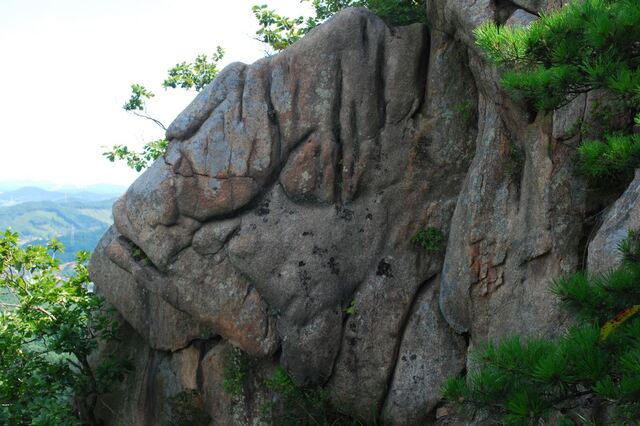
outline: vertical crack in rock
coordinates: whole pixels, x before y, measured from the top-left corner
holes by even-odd
[[[157,404],[157,400],[159,396],[159,393],[155,385],[155,380],[158,364],[156,351],[148,348],[149,355],[144,370],[144,375],[141,381],[144,387],[144,404],[142,408],[142,412],[145,413],[145,418],[148,419],[149,424],[157,424],[156,414],[158,410]]]
[[[376,71],[374,80],[377,84],[375,85],[376,89],[376,98],[379,110],[377,119],[378,127],[376,134],[380,134],[381,130],[387,125],[387,112],[388,98],[389,94],[386,92],[387,66],[386,48],[388,41],[385,39],[380,39],[376,50],[375,69]]]
[[[239,91],[240,95],[238,100],[239,104],[238,106],[237,121],[240,125],[245,121],[244,106],[245,97],[246,77],[246,68],[242,70],[240,77],[240,81],[241,87]]]
[[[331,122],[335,123],[332,128],[333,141],[335,145],[336,158],[333,163],[334,182],[333,197],[330,201],[334,201],[340,203],[344,203],[343,186],[345,181],[343,160],[344,156],[345,143],[342,138],[343,136],[341,113],[343,109],[344,102],[343,98],[344,94],[344,72],[342,68],[342,60],[338,58],[336,70],[337,74],[335,80],[337,84],[334,95],[334,103],[331,108]],[[326,170],[324,167],[320,173],[324,174]],[[320,180],[323,181],[322,177]]]
[[[267,103],[267,114],[269,123],[272,125],[271,136],[272,141],[275,142],[275,150],[280,153],[278,164],[282,164],[285,160],[287,153],[283,152],[283,146],[282,142],[280,124],[277,110],[274,106],[273,99],[272,87],[273,77],[270,71],[266,80],[265,89],[265,99]]]
[[[413,301],[398,345],[396,361],[380,415],[381,420],[386,423],[397,424],[424,424],[439,403],[441,387],[448,377],[457,375],[464,370],[467,345],[463,336],[457,335],[448,325],[440,313],[438,306],[438,276],[431,278],[422,285]]]
[[[429,43],[425,43],[420,52],[419,67],[416,77],[415,86],[420,90],[417,92],[423,94],[418,97],[418,101],[413,108],[409,110],[409,111],[403,119],[417,120],[418,115],[424,114],[423,110],[427,102],[427,97],[429,82],[429,65],[431,52]],[[426,37],[430,38],[429,34],[425,32]]]
[[[381,401],[377,415],[377,418],[381,418],[385,403],[388,399],[394,380],[397,368],[399,357],[400,348],[405,335],[410,320],[417,307],[417,302],[422,294],[426,291],[429,286],[433,285],[436,275],[432,275],[425,280],[417,289],[402,319],[391,363],[392,367],[393,366],[387,380],[387,384],[383,395]]]

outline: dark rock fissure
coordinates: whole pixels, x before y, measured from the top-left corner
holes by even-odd
[[[340,117],[344,102],[343,97],[344,73],[342,67],[342,61],[338,60],[336,80],[338,82],[335,91],[335,103],[332,107],[331,113],[332,117],[331,122],[335,123],[332,129],[334,142],[336,146],[336,157],[334,170],[335,178],[334,192],[333,199],[337,206],[343,203],[343,189],[345,179],[343,162],[345,145],[342,139],[343,135],[342,122]]]
[[[424,114],[423,110],[426,105],[429,81],[430,43],[431,37],[429,31],[425,28],[424,34],[427,39],[425,43],[424,47],[420,53],[419,69],[416,75],[417,79],[416,84],[422,94],[419,98],[419,101],[415,108],[407,114],[408,118],[412,120],[416,120],[417,116]]]
[[[149,420],[149,424],[156,424],[158,419],[156,417],[158,403],[157,400],[159,393],[155,386],[155,377],[158,365],[158,361],[156,353],[153,349],[149,348],[147,353],[149,353],[147,363],[145,367],[145,371],[142,382],[147,389],[144,389],[145,395],[144,401],[145,403],[141,410],[144,412]]]
[[[517,9],[521,9],[532,15],[539,16],[538,12],[522,5],[517,4],[511,0],[494,0],[495,15],[495,19],[497,23],[503,25],[507,20]]]
[[[601,227],[611,206],[602,207],[600,204],[595,212],[591,211],[585,212],[585,216],[578,246],[578,253],[580,253],[580,257],[578,267],[578,271],[586,271],[588,264],[588,254],[589,246]]]
[[[405,312],[400,326],[392,359],[390,373],[387,379],[387,384],[378,407],[377,418],[381,418],[384,407],[393,383],[398,362],[400,348],[407,329],[408,324],[411,318],[411,314],[415,311],[417,301],[420,297],[437,279],[437,273],[421,283],[414,294],[412,299]]]
[[[386,42],[380,39],[376,52],[377,56],[375,61],[376,79],[375,77],[376,89],[376,98],[378,101],[379,108],[378,129],[377,134],[379,135],[387,123],[387,106],[388,100],[386,94],[386,72],[387,68],[386,63]]]

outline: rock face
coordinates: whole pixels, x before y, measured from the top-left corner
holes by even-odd
[[[588,260],[588,270],[592,273],[605,273],[618,266],[622,262],[621,254],[618,249],[618,245],[626,238],[630,230],[640,230],[640,170],[636,170],[636,177],[623,194],[605,213],[601,226],[589,245]]]
[[[92,260],[91,273],[96,286],[133,329],[128,349],[139,367],[121,392],[110,397],[110,409],[100,413],[109,424],[157,424],[166,418],[173,397],[187,391],[197,391],[196,405],[209,413],[213,424],[263,424],[258,407],[274,397],[263,384],[279,363],[299,385],[326,387],[334,407],[368,421],[380,418],[387,424],[410,425],[434,422],[442,382],[465,369],[468,350],[481,342],[513,333],[555,335],[564,321],[546,287],[552,279],[582,267],[588,226],[584,220],[596,207],[588,200],[585,183],[574,174],[572,156],[581,137],[579,125],[590,114],[593,102],[585,95],[553,114],[532,116],[523,105],[514,104],[499,87],[499,76],[474,47],[472,31],[478,24],[491,18],[510,25],[528,25],[543,8],[559,6],[545,1],[508,2],[443,0],[427,2],[431,32],[419,24],[392,29],[364,9],[346,9],[280,54],[249,65],[230,64],[168,128],[169,148],[114,205],[115,224],[102,238]],[[598,250],[612,246],[611,237],[638,220],[627,217],[637,202],[638,189],[630,189],[591,245],[589,265],[604,261]],[[224,392],[225,359],[234,346],[253,359],[253,376],[245,379],[241,401]],[[447,236],[446,250],[428,252],[410,241],[413,234],[431,226]]]

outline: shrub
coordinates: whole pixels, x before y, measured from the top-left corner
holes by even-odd
[[[79,252],[71,274],[61,271],[59,262],[54,256],[64,249],[56,240],[52,241],[46,246],[29,245],[23,248],[19,244],[18,235],[9,230],[0,236],[0,374],[0,424],[30,424],[39,425],[62,424],[96,424],[93,414],[99,395],[108,391],[112,383],[123,379],[130,367],[129,361],[115,356],[107,357],[96,365],[90,364],[89,357],[100,342],[117,340],[119,324],[105,307],[103,301],[91,291],[87,267],[89,253]]]
[[[239,397],[243,395],[244,382],[247,376],[248,371],[250,367],[248,356],[238,348],[234,348],[226,355],[225,359],[223,373],[223,388],[227,394],[235,398]]]
[[[339,426],[343,425],[358,426],[364,424],[358,420],[338,412],[330,406],[328,391],[320,387],[314,388],[304,388],[296,384],[283,367],[278,367],[266,382],[267,388],[276,395],[276,399],[261,408],[263,420],[271,422],[275,425],[329,425]],[[279,400],[279,404],[274,403]]]
[[[202,397],[198,391],[193,389],[180,392],[168,399],[169,411],[169,421],[165,424],[168,426],[208,426],[211,422],[211,418],[204,408],[204,404]]]
[[[410,241],[415,244],[421,247],[428,252],[433,254],[437,253],[441,253],[444,249],[445,237],[439,229],[432,227],[424,228],[419,230],[411,237]]]

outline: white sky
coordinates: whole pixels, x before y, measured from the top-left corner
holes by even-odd
[[[149,122],[126,113],[121,107],[128,97],[131,83],[141,83],[157,94],[148,104],[148,112],[168,125],[196,94],[177,90],[166,91],[160,87],[168,69],[178,62],[191,61],[199,53],[212,53],[217,45],[223,46],[227,53],[221,65],[235,61],[252,62],[264,55],[264,46],[255,40],[256,21],[251,11],[251,5],[265,3],[286,15],[297,16],[309,11],[308,3],[301,4],[298,0],[0,0],[0,181],[31,180],[83,186],[96,183],[130,184],[137,175],[123,164],[110,163],[101,154],[106,146],[123,143],[138,149],[147,140],[163,137],[161,129]]]

